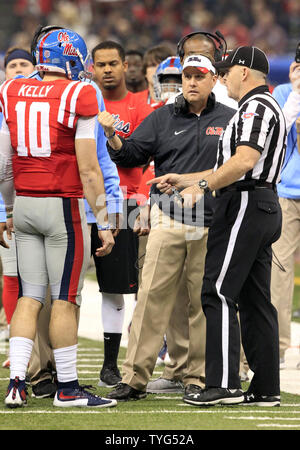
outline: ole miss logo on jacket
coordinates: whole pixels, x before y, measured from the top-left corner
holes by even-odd
[[[206,135],[214,135],[214,136],[216,135],[221,136],[223,132],[223,128],[221,127],[207,127],[206,130]]]

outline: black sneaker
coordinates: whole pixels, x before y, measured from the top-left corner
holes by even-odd
[[[189,384],[185,386],[184,396],[198,394],[203,390],[200,386],[193,384]]]
[[[245,405],[257,406],[266,407],[280,406],[280,396],[266,396],[258,394],[250,393],[246,392],[244,395],[244,400],[242,404]]]
[[[113,399],[120,401],[139,400],[144,398],[147,396],[146,392],[137,390],[133,388],[127,384],[123,383],[119,383],[116,387],[116,389],[110,392],[110,393],[106,395],[106,398]]]
[[[202,406],[220,404],[226,404],[226,405],[242,403],[244,400],[244,395],[241,389],[214,388],[206,388],[195,394],[191,393],[183,396],[183,402],[194,405]]]
[[[45,398],[49,397],[53,398],[54,397],[57,390],[57,385],[50,380],[51,379],[46,379],[32,386],[32,394],[31,396],[39,399],[41,398]]]
[[[99,380],[98,386],[111,388],[116,387],[118,383],[122,380],[119,370],[117,367],[112,368],[110,367],[103,367],[100,373],[100,382]]]

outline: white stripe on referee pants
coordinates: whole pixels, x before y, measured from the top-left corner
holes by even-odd
[[[217,293],[222,302],[222,346],[223,368],[223,375],[221,385],[222,388],[228,388],[229,356],[229,311],[226,299],[220,292],[221,290],[223,281],[226,274],[229,266],[236,241],[237,237],[247,206],[248,202],[248,191],[241,191],[241,202],[239,211],[236,219],[231,231],[229,240],[222,268],[219,276],[216,283],[216,287]]]

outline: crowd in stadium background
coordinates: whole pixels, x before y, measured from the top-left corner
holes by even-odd
[[[300,0],[273,1],[263,0],[231,2],[220,1],[166,0],[131,1],[85,0],[72,1],[32,0],[15,0],[6,6],[0,21],[1,52],[4,54],[9,47],[30,48],[31,39],[37,26],[53,24],[74,29],[84,37],[90,50],[103,41],[111,40],[121,43],[126,51],[136,49],[144,53],[155,44],[166,44],[176,52],[176,44],[185,34],[200,30],[213,33],[218,29],[225,36],[228,50],[239,46],[254,45],[263,49],[270,59],[271,65],[280,69],[275,70],[276,76],[271,73],[268,82],[272,93],[276,84],[282,83],[282,76],[288,77],[288,68],[295,55],[295,51],[299,41],[298,35],[300,12]],[[113,138],[115,133],[108,132],[109,139]],[[153,353],[155,363],[157,353]],[[42,54],[40,49],[35,55]],[[5,21],[7,26],[1,26]]]
[[[270,59],[271,65],[270,79],[273,85],[287,81],[289,65],[294,54],[299,40],[300,18],[300,0],[147,0],[12,0],[8,2],[0,0],[2,14],[0,18],[0,51],[3,55],[10,46],[29,47],[32,36],[38,24],[55,24],[73,29],[82,35],[90,49],[100,42],[108,39],[122,43],[126,50],[137,49],[144,51],[154,45],[166,42],[176,48],[176,44],[182,36],[197,30],[213,32],[218,28],[226,38],[229,49],[241,45],[255,45],[264,50]]]

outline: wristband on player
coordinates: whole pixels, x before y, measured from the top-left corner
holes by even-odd
[[[111,229],[111,225],[109,223],[101,225],[97,223],[97,229],[101,231],[109,230]]]
[[[105,137],[109,140],[113,138],[116,134],[115,130],[111,136],[107,136]]]
[[[8,213],[7,215],[6,213],[6,218],[9,219],[13,217],[13,213]]]

